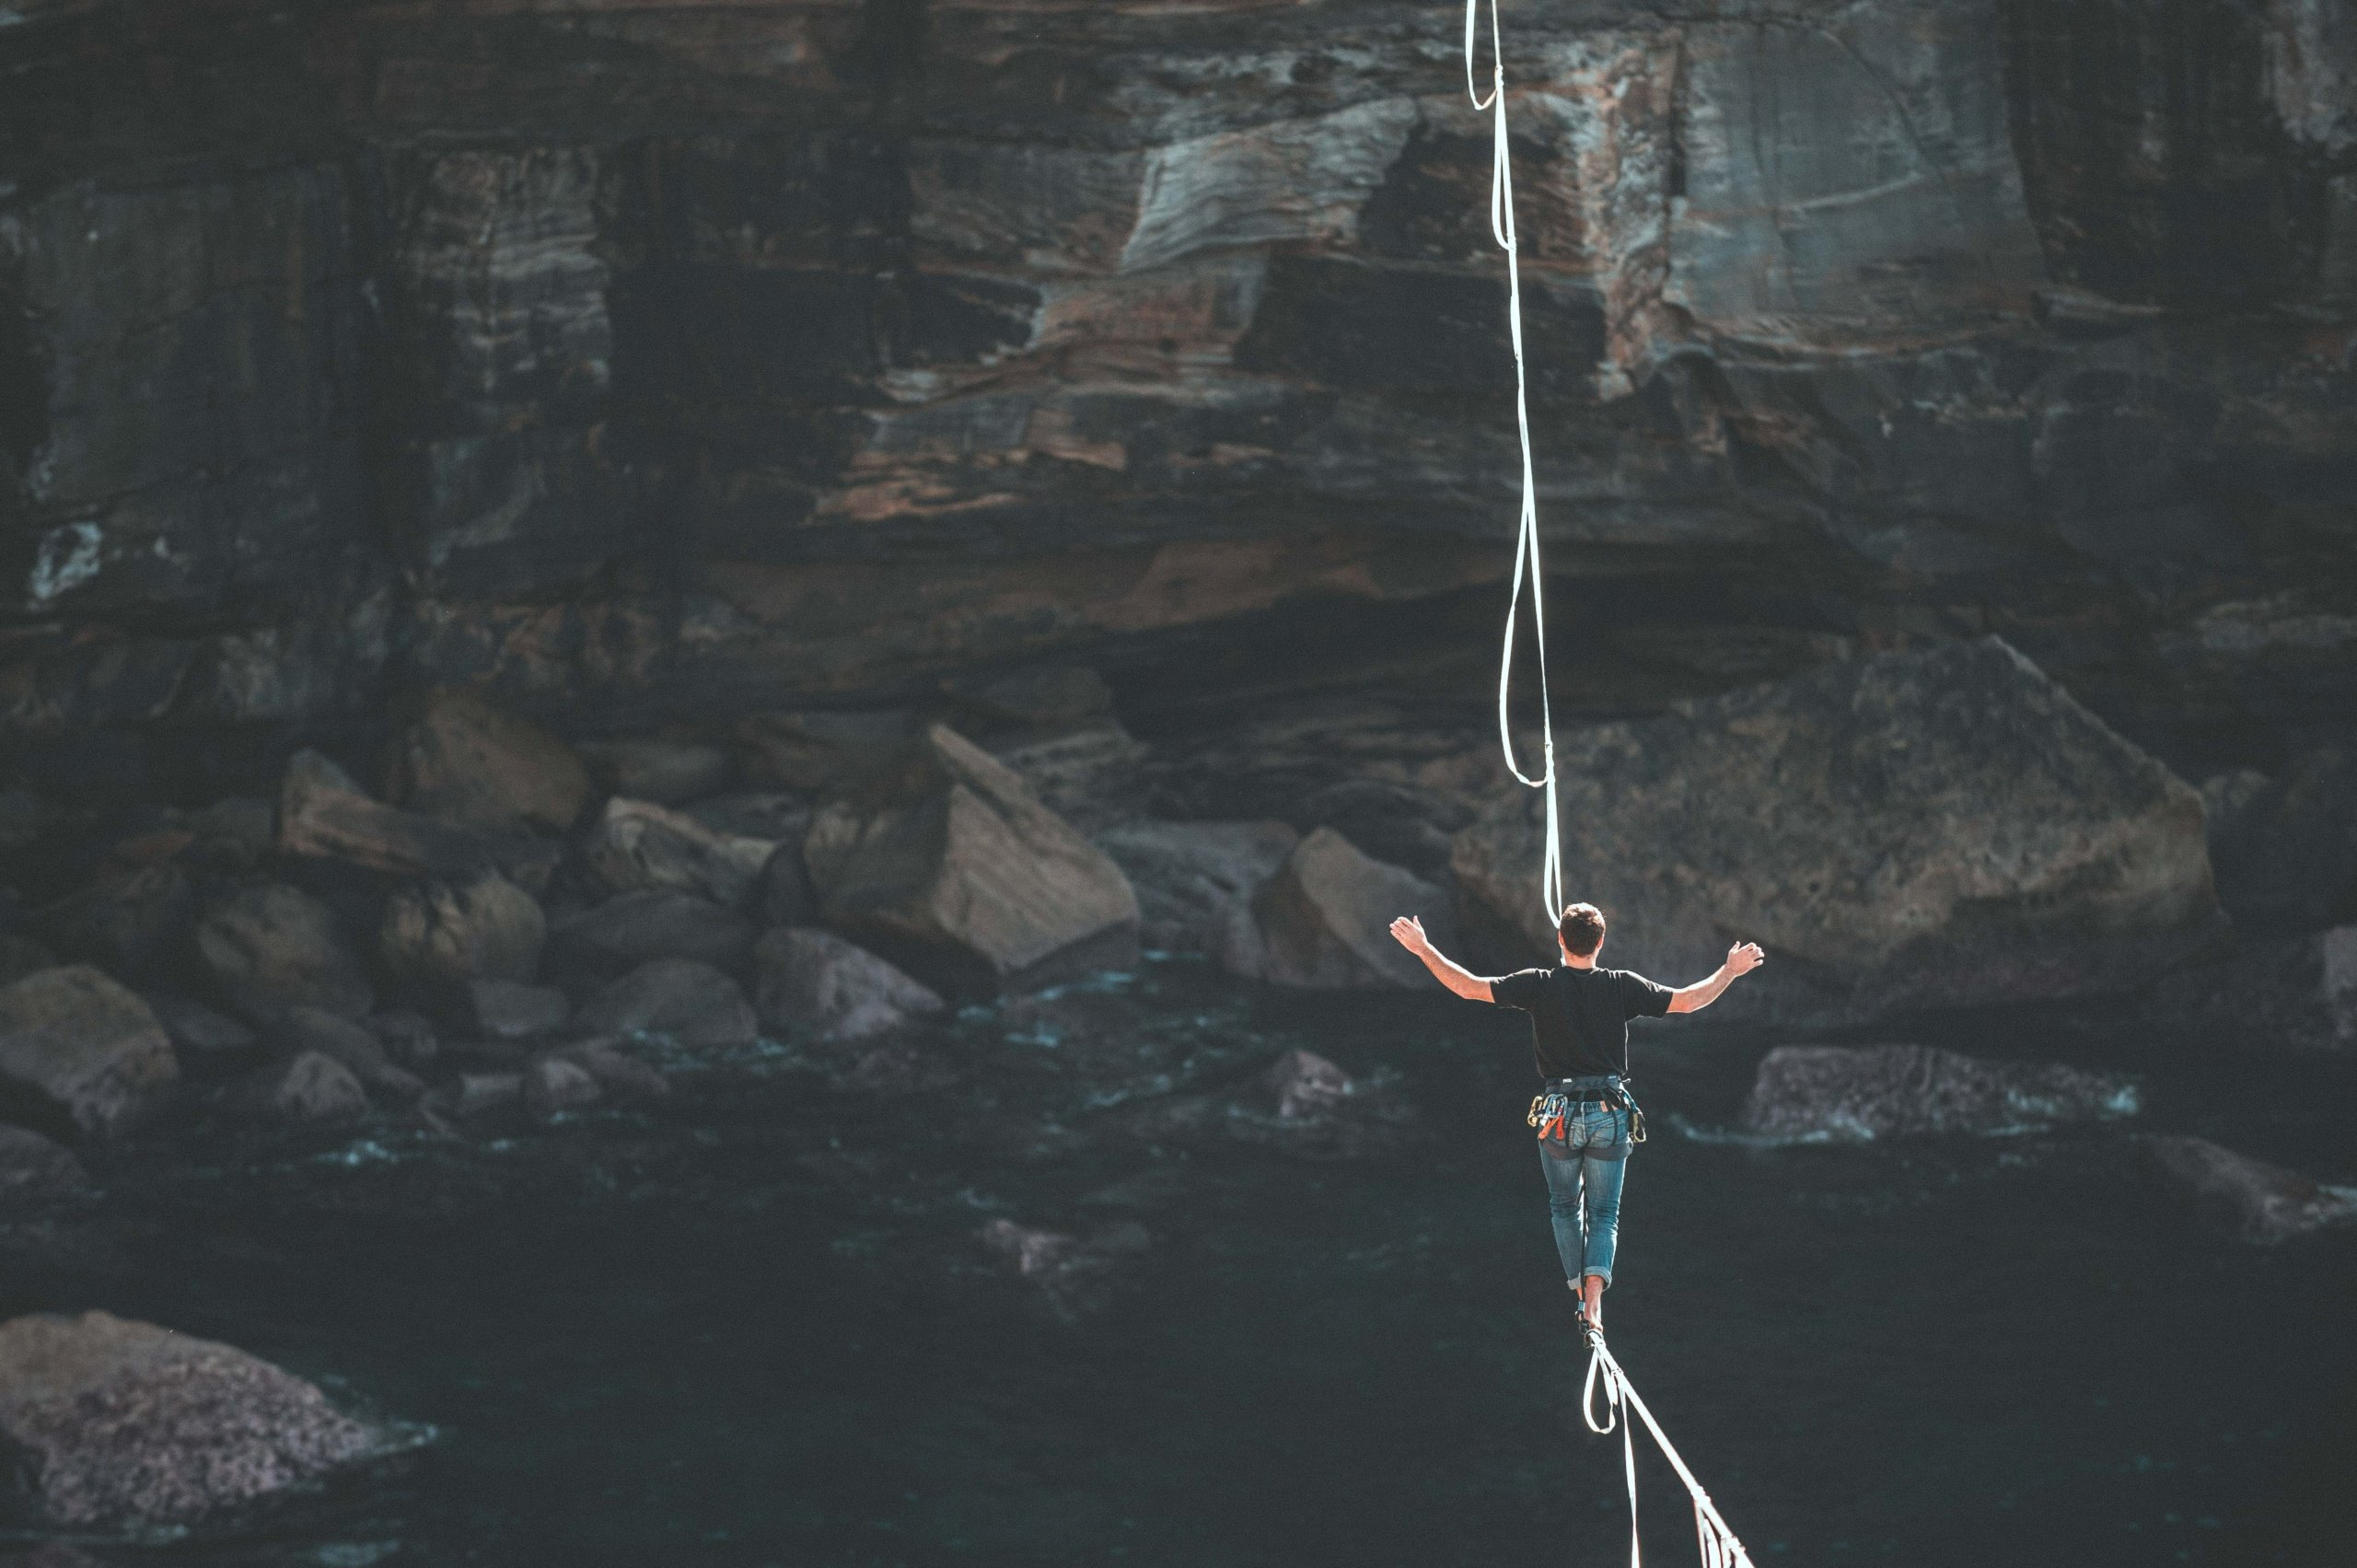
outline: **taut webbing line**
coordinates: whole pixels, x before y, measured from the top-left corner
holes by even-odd
[[[1688,1490],[1693,1508],[1701,1561],[1705,1568],[1753,1568],[1748,1554],[1634,1389],[1607,1346],[1601,1332],[1591,1328],[1584,1330],[1592,1353],[1581,1400],[1583,1419],[1592,1432],[1604,1436],[1619,1426],[1624,1439],[1624,1469],[1629,1494],[1631,1534],[1631,1568],[1642,1568],[1637,1526],[1633,1430],[1629,1412],[1641,1419]],[[1600,1379],[1608,1399],[1602,1421],[1597,1418],[1594,1397]]]
[[[1475,75],[1479,0],[1466,0],[1465,60],[1468,91],[1474,109],[1492,112],[1493,168],[1490,203],[1492,236],[1506,256],[1509,284],[1509,326],[1515,377],[1515,408],[1520,450],[1521,495],[1512,590],[1504,629],[1498,690],[1499,731],[1506,765],[1519,783],[1543,791],[1546,823],[1541,889],[1547,925],[1552,927],[1564,908],[1550,695],[1546,667],[1546,633],[1534,471],[1527,394],[1518,266],[1502,42],[1495,0],[1490,0],[1492,43],[1492,91],[1486,99],[1479,93]],[[1541,694],[1542,770],[1536,779],[1523,772],[1517,761],[1508,712],[1513,652],[1526,573],[1528,578]]]

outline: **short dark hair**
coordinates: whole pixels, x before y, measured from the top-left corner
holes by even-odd
[[[1602,912],[1593,904],[1583,902],[1566,906],[1558,923],[1559,937],[1567,950],[1575,957],[1586,958],[1593,955],[1600,946],[1606,933],[1606,919]]]

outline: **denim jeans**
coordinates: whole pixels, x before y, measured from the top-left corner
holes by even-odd
[[[1584,1110],[1568,1121],[1566,1142],[1559,1146],[1541,1140],[1541,1161],[1550,1192],[1550,1212],[1559,1253],[1568,1281],[1576,1288],[1585,1274],[1598,1275],[1608,1288],[1615,1258],[1620,1199],[1630,1149],[1628,1112],[1596,1105]],[[1550,1150],[1565,1150],[1562,1158]]]

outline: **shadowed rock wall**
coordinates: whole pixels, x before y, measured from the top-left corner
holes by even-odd
[[[65,776],[236,772],[299,731],[363,723],[397,687],[480,681],[571,728],[887,693],[977,665],[1076,649],[1141,691],[1223,645],[1285,655],[1284,615],[1315,609],[1329,661],[1399,634],[1386,607],[1426,600],[1478,647],[1504,563],[1515,474],[1501,261],[1486,236],[1487,127],[1462,99],[1457,10],[1439,5],[1020,6],[950,0],[142,5],[19,0],[0,46],[0,724],[23,763]],[[1624,709],[1798,668],[1835,652],[2001,632],[2112,722],[2187,771],[2279,762],[2288,737],[2357,700],[2357,29],[2329,0],[1909,0],[1692,8],[1563,2],[1506,7],[1543,517],[1577,604],[1591,706]]]

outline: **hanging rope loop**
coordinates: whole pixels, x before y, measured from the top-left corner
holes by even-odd
[[[1631,1568],[1642,1568],[1637,1526],[1633,1432],[1636,1420],[1643,1423],[1689,1493],[1703,1568],[1753,1568],[1744,1547],[1669,1441],[1610,1353],[1599,1330],[1583,1329],[1592,1355],[1582,1394],[1582,1415],[1590,1431],[1608,1435],[1617,1424],[1623,1437],[1625,1475],[1631,1512]],[[1606,1411],[1600,1423],[1596,1412],[1594,1394],[1600,1383],[1606,1392]]]
[[[1546,662],[1546,628],[1535,477],[1528,412],[1519,284],[1518,243],[1513,191],[1504,53],[1495,0],[1491,0],[1492,92],[1484,99],[1474,85],[1480,0],[1466,0],[1465,64],[1469,97],[1477,110],[1489,110],[1492,119],[1493,165],[1490,203],[1492,236],[1507,261],[1509,333],[1515,375],[1515,411],[1520,459],[1520,501],[1511,591],[1504,634],[1498,686],[1498,719],[1502,748],[1508,772],[1524,785],[1542,791],[1546,824],[1540,889],[1545,922],[1551,927],[1564,905],[1551,702]],[[1509,718],[1513,659],[1526,578],[1528,584],[1540,699],[1541,767],[1536,777],[1524,772],[1518,760]]]

